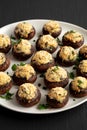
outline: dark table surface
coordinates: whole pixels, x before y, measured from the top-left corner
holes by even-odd
[[[10,23],[22,20],[31,19],[55,19],[60,21],[64,21],[78,25],[84,27],[86,30],[87,26],[87,16],[86,12],[87,12],[86,0],[35,0],[10,0],[4,1],[6,0],[1,0],[0,3],[0,27]],[[87,128],[87,103],[85,103],[83,104],[70,110],[64,112],[46,115],[37,115],[23,114],[11,111],[4,108],[0,106],[0,130],[86,130]]]

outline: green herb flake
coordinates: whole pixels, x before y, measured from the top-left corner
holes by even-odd
[[[74,32],[76,31],[73,30],[69,31],[69,33],[76,33]]]
[[[24,66],[26,63],[21,62],[20,65],[20,66]]]
[[[63,44],[60,40],[59,38],[56,38],[58,45],[63,46]]]
[[[15,65],[14,63],[11,68],[14,72],[15,71],[17,67],[16,63]]]
[[[80,80],[78,80],[78,87],[81,87],[81,84],[84,83]]]
[[[56,70],[60,69],[57,67],[59,66],[54,66],[56,67],[52,69],[52,71],[56,72]]]
[[[11,41],[12,45],[19,44],[20,43],[22,39],[21,38],[17,40],[18,39],[11,38]]]
[[[73,79],[75,78],[73,77],[75,77],[73,72],[70,72],[69,75],[70,78]]]
[[[8,100],[11,100],[13,95],[15,94],[9,92],[8,90],[5,95],[0,95],[0,99],[1,98]]]
[[[39,104],[38,107],[39,111],[40,110],[48,109],[48,104]]]
[[[76,99],[73,99],[73,101],[76,101]]]

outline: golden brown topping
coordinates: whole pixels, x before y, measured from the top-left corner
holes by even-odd
[[[58,45],[57,41],[50,35],[44,35],[42,36],[41,36],[38,42],[39,45],[43,48],[48,48],[49,49],[56,48]]]
[[[28,80],[31,76],[36,74],[34,69],[33,68],[30,64],[26,64],[23,66],[17,66],[17,68],[15,72],[15,75],[18,77],[22,77],[27,79]]]
[[[19,85],[18,94],[19,97],[24,98],[28,100],[32,100],[34,97],[35,99],[35,97],[37,93],[37,89],[33,84],[27,83],[22,84],[20,87]]]
[[[4,72],[0,72],[0,86],[3,86],[7,84],[11,81],[11,77],[9,76]]]
[[[79,65],[79,68],[81,72],[87,72],[87,60],[82,60]]]
[[[48,22],[44,25],[44,29],[48,31],[49,31],[50,34],[52,34],[52,33],[60,31],[61,29],[60,24],[56,21],[52,20]]]
[[[71,82],[73,90],[78,91],[76,92],[80,92],[81,89],[83,89],[87,88],[87,79],[83,77],[79,76],[75,78],[73,78],[75,79]]]
[[[29,54],[31,53],[31,45],[29,41],[24,39],[22,39],[22,41],[21,39],[19,43],[14,45],[14,51],[18,53],[22,53]]]
[[[65,88],[59,87],[55,87],[57,88],[52,88],[48,93],[49,98],[52,99],[56,100],[61,103],[63,102],[67,95],[67,90],[63,89]]]
[[[66,70],[61,67],[57,66],[52,66],[54,67],[50,67],[45,74],[46,79],[51,82],[59,82],[65,79],[66,77],[67,79],[67,72],[65,71]]]
[[[4,62],[5,64],[6,58],[5,54],[0,52],[0,64],[1,66]]]
[[[10,37],[5,34],[0,34],[0,48],[4,48],[11,44],[10,39]]]
[[[16,33],[20,33],[21,37],[26,37],[27,38],[29,33],[33,32],[32,31],[32,25],[30,23],[26,22],[21,22],[23,23],[19,23],[16,27],[15,31]]]
[[[73,43],[80,42],[82,39],[83,41],[83,36],[78,32],[72,30],[70,31],[66,33],[65,32],[64,38],[65,38],[73,42]]]
[[[60,50],[59,57],[61,57],[63,59],[61,60],[72,61],[76,60],[77,56],[77,52],[74,50],[75,49],[69,46],[63,46]]]
[[[37,65],[46,64],[50,62],[53,61],[53,58],[51,54],[46,51],[42,51],[44,50],[36,52],[34,56],[32,57],[31,61],[34,63],[39,64]]]

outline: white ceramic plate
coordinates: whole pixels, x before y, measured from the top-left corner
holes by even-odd
[[[38,107],[38,104],[32,107],[28,108],[26,108],[18,104],[15,97],[16,90],[17,92],[17,86],[13,86],[11,90],[9,91],[13,93],[14,93],[14,95],[12,99],[13,100],[7,100],[0,98],[0,105],[4,107],[12,110],[15,111],[23,113],[40,114],[44,114],[60,112],[73,108],[85,102],[86,102],[87,98],[87,97],[77,99],[76,97],[76,99],[72,97],[70,95],[67,105],[62,108],[56,109],[50,109],[40,110],[36,107]],[[87,43],[87,31],[84,29],[78,26],[68,23],[59,21],[61,25],[62,29],[62,32],[60,36],[59,35],[60,41],[64,33],[70,30],[75,30],[80,32],[84,37],[84,43]],[[34,26],[36,30],[36,34],[34,38],[31,40],[30,41],[34,46],[35,44],[36,43],[32,40],[37,40],[38,37],[42,32],[43,25],[48,21],[50,20],[24,20],[30,23]],[[47,94],[47,90],[43,90],[44,83],[43,82],[43,78],[40,78],[38,74],[38,77],[35,83],[36,86],[38,86],[38,83],[41,83],[42,86],[40,87],[39,88],[41,92],[42,96],[41,95],[41,99],[39,103],[41,104],[45,104],[46,102],[46,97],[45,95]],[[19,23],[17,22],[9,25],[7,25],[5,26],[0,29],[0,34],[8,34],[10,36],[14,34],[14,30],[15,26]],[[11,76],[13,72],[12,73],[11,66],[15,63],[21,63],[17,61],[16,61],[12,55],[11,56],[11,51],[8,55],[11,60],[11,64],[9,68],[6,72],[10,72],[9,73]],[[69,72],[72,71],[72,67],[68,67],[70,68],[66,68]],[[58,50],[52,55],[55,57],[56,53]],[[29,60],[28,60],[24,63],[28,63],[31,61]],[[76,100],[74,102],[73,98],[74,99]],[[68,89],[68,85],[66,88]],[[20,22],[22,22],[21,20]]]

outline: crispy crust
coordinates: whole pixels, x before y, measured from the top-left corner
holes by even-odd
[[[62,30],[61,26],[60,28],[60,31],[52,33],[51,35],[55,38],[59,36]],[[42,32],[43,30],[43,34],[50,34],[48,30],[44,29],[44,26]]]
[[[83,74],[79,68],[78,66],[76,73],[77,73],[77,76],[81,76],[87,78],[87,72],[83,72]]]
[[[51,100],[47,94],[46,98],[47,102],[50,107],[55,108],[60,108],[64,107],[67,103],[69,99],[69,95],[67,93],[66,97],[62,103],[61,103],[56,100],[52,99]]]
[[[63,58],[59,57],[60,49],[57,54],[56,61],[62,66],[68,67],[74,65],[76,63],[76,59],[75,61],[66,61],[61,59]]]
[[[36,43],[36,48],[39,52],[39,50],[44,50],[49,52],[50,53],[54,53],[57,49],[58,46],[55,48],[50,49],[46,48],[42,48],[38,43],[38,42],[40,38],[39,38]]]
[[[40,89],[37,89],[37,93],[36,97],[31,100],[28,100],[24,98],[19,97],[18,95],[18,91],[17,90],[16,96],[17,102],[21,105],[25,107],[30,107],[36,104],[40,101],[41,95],[40,91],[38,90]]]
[[[37,77],[37,75],[34,75],[27,80],[28,79],[24,78],[20,77],[21,78],[17,77],[14,73],[12,77],[13,80],[16,85],[20,85],[24,83],[34,83],[36,81]]]
[[[9,82],[9,83],[3,86],[0,86],[0,95],[4,94],[11,89],[12,85],[12,81]]]
[[[73,97],[80,98],[86,96],[87,96],[87,89],[81,89],[80,92],[78,92],[72,89],[72,84],[70,82],[69,89],[70,93]]]
[[[10,64],[10,59],[8,58],[6,58],[6,61],[1,65],[0,66],[0,71],[4,71],[7,70]]]
[[[32,29],[32,32],[29,33],[27,38],[25,37],[21,37],[19,32],[17,33],[15,32],[16,28],[15,27],[14,33],[17,39],[23,38],[29,40],[33,38],[36,32],[34,26]]]
[[[11,44],[9,45],[8,46],[4,48],[0,48],[0,52],[7,53],[9,52],[12,46]]]
[[[55,65],[55,61],[53,59],[53,61],[46,64],[44,64],[38,65],[31,62],[32,65],[36,71],[40,72],[44,72],[50,67],[54,66]]]
[[[65,86],[66,88],[67,83],[68,85],[69,79],[68,77],[62,81],[58,82],[49,82],[44,76],[44,82],[48,89],[49,89],[57,87],[61,87],[60,86],[64,88]]]
[[[84,42],[84,39],[81,40],[81,41],[74,43],[73,42],[69,40],[64,38],[64,37],[63,35],[62,42],[64,46],[70,46],[76,49],[82,46]]]
[[[12,53],[15,58],[22,61],[26,60],[32,56],[34,52],[34,48],[31,44],[31,53],[30,54],[18,53],[14,51],[14,46],[12,49]]]

